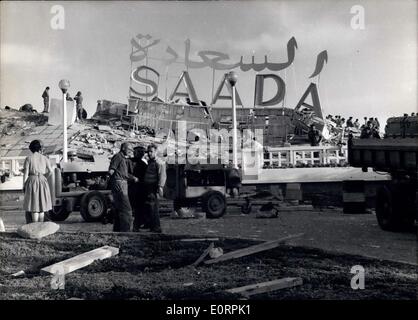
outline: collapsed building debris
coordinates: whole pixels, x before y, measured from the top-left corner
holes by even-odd
[[[27,111],[19,111],[12,109],[5,109],[0,111],[0,138],[4,136],[20,135],[22,136],[30,134],[37,126],[41,126],[45,125],[48,121],[48,117],[44,114],[40,114]]]

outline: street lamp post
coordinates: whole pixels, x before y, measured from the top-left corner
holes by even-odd
[[[64,79],[59,81],[59,88],[60,88],[62,92],[63,104],[63,162],[67,162],[68,161],[67,154],[67,120],[66,99],[66,93],[68,89],[70,86],[70,81]]]
[[[232,88],[232,116],[233,144],[233,167],[238,169],[237,150],[237,127],[236,106],[236,94],[235,85],[238,79],[238,77],[236,73],[232,71],[227,74],[227,79]]]

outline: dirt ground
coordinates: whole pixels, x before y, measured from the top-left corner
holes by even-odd
[[[312,247],[334,252],[372,257],[377,259],[408,263],[417,265],[417,233],[411,233],[387,232],[380,229],[374,214],[351,215],[343,213],[341,208],[330,209],[325,211],[319,210],[301,211],[296,207],[290,211],[281,211],[277,219],[256,219],[254,213],[247,215],[241,215],[238,207],[228,206],[227,212],[221,219],[172,219],[168,216],[162,217],[161,222],[165,234],[172,235],[195,235],[199,237],[217,237],[242,238],[256,240],[274,240],[292,234],[304,233],[303,237],[292,239],[289,243],[296,246]],[[112,232],[112,224],[86,223],[78,212],[73,212],[66,221],[60,223],[60,232]],[[7,231],[14,231],[25,222],[24,213],[21,209],[22,205],[20,202],[10,202],[7,206],[4,202],[0,207],[0,216],[3,220]]]
[[[58,233],[38,241],[20,238],[16,233],[2,233],[0,237],[0,299],[66,299],[74,297],[84,299],[235,299],[240,297],[225,292],[226,289],[287,277],[301,277],[304,281],[302,286],[277,291],[272,293],[256,295],[250,299],[404,299],[416,300],[418,296],[417,277],[417,267],[412,265],[366,258],[352,255],[327,253],[323,250],[284,245],[274,249],[249,256],[209,265],[203,264],[196,268],[190,266],[210,244],[206,241],[186,242],[180,240],[188,237],[177,235],[163,235],[139,233],[135,234],[87,233]],[[95,263],[66,275],[64,290],[53,290],[50,283],[53,276],[39,274],[41,268],[104,245],[120,247],[119,255]],[[256,244],[256,240],[230,239],[219,237],[219,241],[214,241],[215,247],[221,247],[226,252]],[[352,290],[350,284],[352,275],[349,271],[354,264],[362,265],[365,269],[365,290]],[[21,270],[25,271],[25,276],[15,279],[10,275]]]

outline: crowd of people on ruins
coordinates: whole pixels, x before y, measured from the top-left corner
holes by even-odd
[[[340,128],[349,133],[353,131],[360,131],[360,138],[364,139],[367,138],[380,138],[380,123],[377,117],[369,117],[371,118],[364,117],[362,122],[362,124],[358,118],[355,119],[351,116],[347,119],[339,115],[329,115],[325,118],[327,120],[335,125],[336,128]]]

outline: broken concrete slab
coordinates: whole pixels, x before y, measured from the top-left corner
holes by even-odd
[[[117,255],[119,252],[119,248],[108,246],[104,246],[99,248],[86,252],[71,258],[52,265],[41,269],[42,273],[57,274],[64,275],[84,267],[92,263],[96,260],[102,260]]]
[[[22,270],[19,271],[10,275],[13,277],[20,277],[25,275],[25,272]]]
[[[215,259],[221,257],[223,254],[223,249],[219,247],[215,247],[217,248],[212,248],[209,250],[209,254],[210,258]]]
[[[22,226],[17,229],[17,233],[22,237],[24,238],[35,239],[40,239],[49,235],[56,233],[59,229],[59,225],[55,223],[51,222],[33,222],[35,223],[30,223]]]
[[[112,132],[113,130],[110,126],[106,125],[98,125],[98,130],[103,131],[107,131]]]

